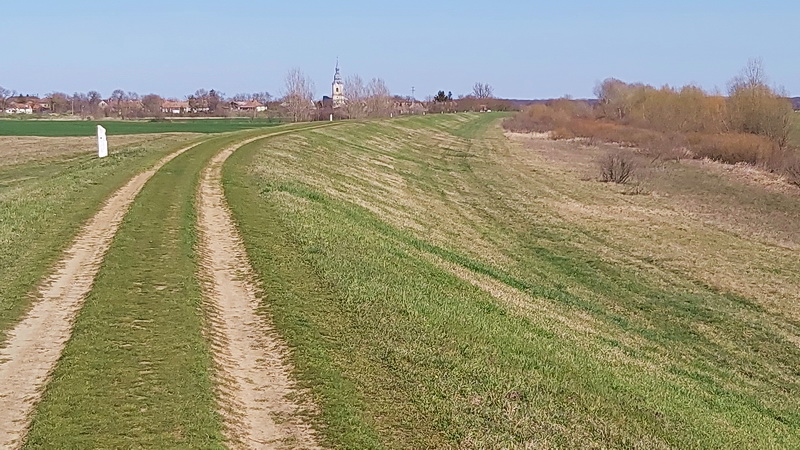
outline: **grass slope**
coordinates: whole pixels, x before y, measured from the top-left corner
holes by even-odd
[[[96,132],[96,125],[100,124],[106,128],[109,135],[120,135],[154,133],[183,132],[206,133],[217,133],[280,125],[280,122],[272,119],[179,119],[160,121],[76,121],[54,120],[0,120],[0,136],[94,136]]]
[[[117,149],[107,158],[100,160],[90,155],[49,159],[0,168],[0,343],[8,329],[29,306],[33,290],[60,257],[79,229],[99,208],[103,200],[135,174],[151,166],[163,156],[190,142],[172,137]]]
[[[306,132],[248,146],[232,156],[224,170],[226,193],[265,293],[265,305],[292,349],[297,375],[321,404],[320,428],[329,446],[349,448],[432,448],[585,447],[706,448],[711,447],[792,448],[800,445],[800,411],[795,400],[800,394],[800,348],[789,340],[800,336],[800,323],[749,298],[716,289],[667,264],[617,255],[624,243],[611,240],[607,232],[557,213],[550,201],[575,190],[589,196],[602,188],[605,200],[624,204],[628,199],[596,184],[589,185],[539,166],[511,167],[514,149],[489,122],[491,116],[449,115],[362,124]],[[709,239],[736,238],[728,232],[708,233]]]

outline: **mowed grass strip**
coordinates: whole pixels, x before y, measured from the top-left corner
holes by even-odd
[[[510,235],[501,251],[515,259],[503,265],[477,259],[455,245],[446,247],[428,241],[424,235],[395,227],[361,205],[374,203],[373,170],[335,177],[371,150],[362,143],[398,133],[404,121],[347,126],[324,132],[337,138],[323,138],[318,131],[247,146],[231,157],[224,170],[226,193],[265,293],[266,307],[291,347],[297,373],[321,406],[320,427],[329,446],[346,448],[517,447],[707,448],[711,447],[794,448],[800,445],[800,414],[797,403],[800,351],[771,327],[774,319],[746,299],[712,289],[673,274],[650,273],[635,265],[606,262],[600,247],[569,247],[569,238],[588,234],[579,224],[517,223],[496,197],[471,199],[499,208],[485,213]],[[471,174],[464,183],[503,185],[503,177],[481,179],[487,162],[447,161],[432,143],[442,130],[476,136],[484,126],[434,117],[426,137],[424,118],[408,120],[409,127],[430,156],[411,151],[413,144],[398,145],[389,152],[398,174],[424,181],[432,198],[441,195],[437,185],[454,172]],[[530,303],[513,307],[431,263],[430,254],[508,287]],[[464,150],[474,142],[449,143],[446,151]],[[412,156],[422,169],[398,165]],[[568,323],[555,320],[551,311],[562,311]],[[390,210],[397,198],[386,195],[384,206]],[[353,203],[330,194],[339,191]],[[382,151],[396,141],[386,140]]]
[[[29,307],[35,288],[59,259],[80,228],[101,206],[103,201],[136,174],[152,166],[163,156],[198,141],[172,138],[131,145],[114,151],[102,160],[91,154],[75,157],[49,159],[0,168],[0,342],[5,341],[5,334]]]
[[[203,334],[204,320],[197,274],[195,196],[200,173],[211,157],[223,147],[265,132],[255,131],[212,139],[177,157],[153,176],[136,199],[117,234],[83,308],[77,318],[72,336],[36,410],[26,446],[30,448],[220,448],[222,444],[221,424],[217,413],[211,377],[212,363],[208,342]]]
[[[156,121],[140,120],[85,121],[65,120],[7,120],[0,119],[0,136],[94,136],[96,132],[96,125],[101,125],[107,129],[109,136],[116,135],[141,134],[179,132],[204,133],[217,133],[237,131],[281,125],[280,121],[276,119],[254,119],[242,118],[240,119],[168,119]]]

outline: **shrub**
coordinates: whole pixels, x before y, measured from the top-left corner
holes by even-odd
[[[727,133],[725,134],[692,134],[688,136],[689,148],[698,158],[707,158],[722,162],[734,164],[739,163],[758,164],[768,167],[773,166],[776,153],[778,149],[776,144],[766,137],[743,133]]]
[[[606,182],[612,182],[620,184],[624,184],[631,180],[635,169],[635,163],[631,155],[621,151],[607,154],[604,158],[600,160],[601,181]]]
[[[799,187],[800,187],[800,154],[797,150],[787,153],[784,161],[783,172],[789,182]]]
[[[550,132],[551,139],[556,140],[563,140],[572,139],[576,137],[576,136],[569,128],[565,127],[559,127]]]

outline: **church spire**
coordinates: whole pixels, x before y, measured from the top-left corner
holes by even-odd
[[[332,99],[334,107],[339,107],[345,104],[346,100],[344,94],[344,84],[341,76],[338,57],[337,56],[336,65],[334,79],[332,85]]]
[[[337,56],[336,63],[334,79],[334,84],[338,83],[342,83],[341,74],[340,75],[339,61]]]

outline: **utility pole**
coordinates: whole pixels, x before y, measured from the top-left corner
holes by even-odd
[[[415,88],[416,87],[412,86],[412,102],[415,98]]]

